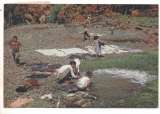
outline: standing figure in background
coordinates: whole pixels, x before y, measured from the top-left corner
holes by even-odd
[[[86,20],[86,25],[90,25],[91,23],[91,15],[89,15]]]
[[[85,41],[89,38],[90,41],[90,35],[88,31],[88,29],[85,25],[83,36],[83,41]]]
[[[20,50],[21,46],[22,46],[20,42],[18,41],[18,37],[17,36],[13,36],[10,42],[9,43],[9,44],[11,51],[12,56],[15,63],[18,64],[20,63],[20,58],[19,60],[20,54],[19,55]]]
[[[102,49],[101,51],[102,47],[103,46],[106,44],[100,40],[99,37],[100,36],[94,36],[95,49],[96,55],[97,57],[101,57],[102,55]]]

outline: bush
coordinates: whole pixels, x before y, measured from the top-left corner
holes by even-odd
[[[57,17],[60,11],[63,6],[64,5],[53,5],[53,8],[51,14],[48,19],[48,21],[52,23],[57,21]]]

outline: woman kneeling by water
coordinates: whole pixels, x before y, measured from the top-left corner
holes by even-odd
[[[68,86],[77,88],[77,90],[84,90],[88,88],[90,86],[91,82],[90,77],[88,76],[80,76],[80,72],[79,68],[80,64],[80,60],[77,58],[73,59],[75,60],[70,61],[70,64],[69,65],[65,65],[56,70],[57,80],[58,78],[58,83],[61,84],[66,82],[69,81],[69,82],[71,81],[74,83],[70,83],[66,85]]]
[[[80,72],[79,70],[80,60],[77,58],[75,59],[69,62],[71,63],[68,65],[64,65],[58,69],[56,71],[57,78],[59,81],[57,82],[62,83],[64,82],[64,81],[73,79],[77,79],[81,76],[78,75],[80,75],[79,71]]]

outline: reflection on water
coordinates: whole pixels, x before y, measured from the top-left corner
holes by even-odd
[[[126,79],[112,77],[111,74],[100,74],[102,75],[95,76],[94,75],[92,79],[93,81],[93,85],[91,89],[91,93],[97,96],[97,100],[94,107],[111,107],[112,103],[117,101],[118,100],[123,99],[127,97],[128,97],[133,94],[137,91],[141,89],[139,88],[142,88],[140,84],[132,83],[130,80]]]

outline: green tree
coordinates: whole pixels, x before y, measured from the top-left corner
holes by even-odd
[[[52,22],[52,23],[56,21],[57,19],[57,17],[60,11],[63,6],[64,5],[57,4],[55,5],[53,5],[53,9],[52,10],[51,15],[50,15],[48,20],[50,21],[48,22]]]

